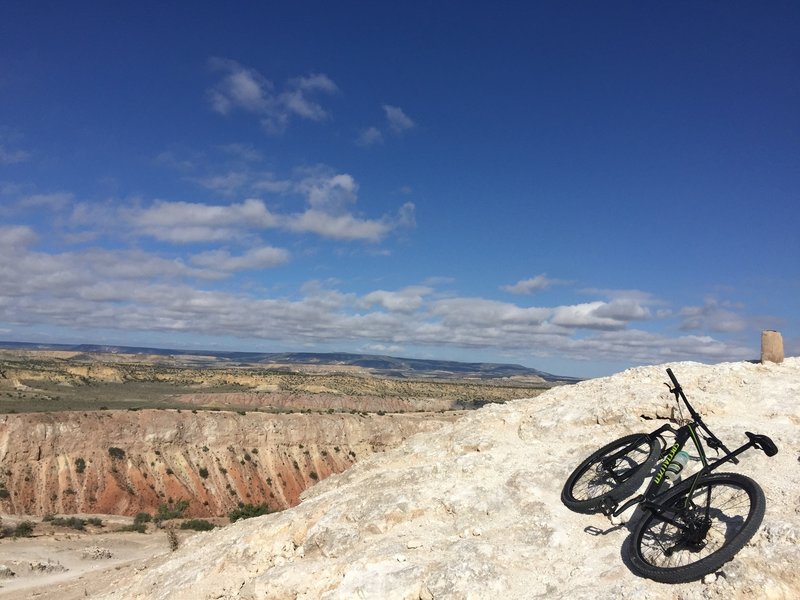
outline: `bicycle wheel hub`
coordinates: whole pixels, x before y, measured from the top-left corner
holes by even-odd
[[[712,523],[710,518],[703,516],[689,518],[686,523],[687,527],[684,532],[683,539],[685,547],[693,551],[699,551],[705,547],[705,539],[707,534],[711,527]]]

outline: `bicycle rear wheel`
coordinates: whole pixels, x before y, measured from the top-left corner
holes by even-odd
[[[598,512],[606,499],[616,502],[628,496],[638,488],[660,455],[661,444],[658,438],[652,438],[647,434],[642,433],[625,436],[599,449],[580,464],[567,479],[561,494],[562,502],[573,511],[584,513]]]
[[[731,559],[747,543],[757,530],[764,516],[766,500],[760,486],[750,478],[734,473],[709,474],[691,490],[691,478],[667,493],[657,513],[649,512],[636,525],[628,549],[631,566],[637,574],[665,583],[681,583],[696,580],[715,571]]]

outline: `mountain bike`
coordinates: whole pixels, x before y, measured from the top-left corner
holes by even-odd
[[[567,479],[561,495],[562,502],[573,511],[617,517],[635,504],[639,505],[641,516],[635,523],[625,554],[632,570],[639,575],[664,583],[681,583],[697,580],[717,570],[740,550],[756,532],[764,516],[766,502],[763,491],[755,481],[739,473],[716,473],[718,467],[729,462],[738,464],[738,456],[751,448],[761,449],[769,458],[779,450],[769,436],[745,432],[748,442],[731,452],[710,430],[686,397],[672,370],[667,370],[672,386],[666,384],[674,396],[682,416],[681,400],[688,410],[690,418],[682,419],[677,429],[668,423],[652,432],[627,435],[602,447],[582,462]],[[703,466],[697,472],[681,479],[683,465],[678,458],[690,439]],[[644,492],[619,505],[621,501],[635,492],[651,473],[652,479]],[[709,448],[716,451],[718,458],[709,462],[701,437]],[[667,447],[667,438],[673,442]]]

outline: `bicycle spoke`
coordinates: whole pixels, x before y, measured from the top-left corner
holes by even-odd
[[[650,447],[647,441],[644,441],[613,460],[604,459],[589,467],[576,481],[573,489],[574,497],[584,499],[595,498],[606,494],[618,487],[620,483],[624,481],[643,463],[648,459],[650,452]]]
[[[720,550],[742,530],[750,513],[751,501],[746,489],[728,483],[713,485],[702,484],[693,494],[687,508],[683,508],[686,497],[677,498],[674,503],[675,507],[664,512],[664,516],[682,525],[678,527],[654,515],[642,535],[641,548],[642,557],[647,563],[660,568],[674,568],[697,562]],[[705,524],[705,534],[692,534],[693,529],[702,529]]]

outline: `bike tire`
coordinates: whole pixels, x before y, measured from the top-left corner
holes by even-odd
[[[605,500],[616,502],[630,495],[639,488],[644,479],[660,456],[661,444],[658,438],[651,438],[648,434],[640,433],[625,436],[602,447],[585,459],[568,478],[562,490],[561,499],[564,505],[575,512],[584,513],[599,512]],[[631,446],[630,450],[614,462],[613,474],[602,468],[603,459],[613,455],[627,447]],[[615,470],[618,465],[620,470]]]
[[[636,525],[627,549],[632,570],[639,575],[664,583],[683,583],[697,580],[717,570],[733,558],[758,530],[764,515],[766,502],[762,488],[752,479],[736,473],[720,473],[706,476],[692,489],[691,478],[666,493],[660,505],[676,509],[665,511],[665,518],[685,524],[693,519],[696,524],[700,522],[706,501],[710,503],[707,531],[699,542],[690,540],[673,524],[649,511]],[[690,512],[687,516],[680,511],[689,499]]]

